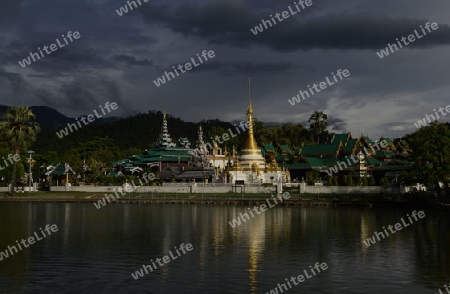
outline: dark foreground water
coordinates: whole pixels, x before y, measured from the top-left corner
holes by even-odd
[[[240,212],[246,212],[246,207],[187,205],[112,205],[97,210],[92,204],[30,204],[0,203],[0,251],[7,250],[7,246],[17,245],[15,241],[33,236],[35,231],[42,237],[39,227],[56,224],[59,231],[0,261],[0,293],[265,293],[276,288],[278,283],[285,293],[436,293],[450,283],[450,237],[448,213],[425,211],[426,217],[367,248],[363,242],[385,226],[394,225],[411,213],[412,209],[387,209],[274,207],[233,229],[228,223]],[[136,280],[130,275],[152,261],[167,255],[170,249],[177,258]],[[290,281],[292,289],[286,291],[281,284],[304,273],[305,269],[310,278],[297,285]],[[329,268],[313,277],[309,265],[326,262]],[[177,255],[174,247],[191,242],[194,250]]]

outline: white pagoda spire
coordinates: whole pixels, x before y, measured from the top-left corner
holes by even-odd
[[[163,116],[163,122],[161,128],[161,132],[157,140],[155,148],[156,147],[176,147],[176,144],[172,142],[172,140],[168,131],[167,121],[166,116],[166,112],[164,109]]]

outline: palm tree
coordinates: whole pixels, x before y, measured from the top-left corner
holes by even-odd
[[[36,141],[36,136],[40,129],[39,124],[33,120],[35,120],[35,116],[32,111],[28,106],[19,106],[15,107],[9,107],[3,116],[3,120],[0,124],[0,136],[6,143],[8,147],[15,154],[20,154],[21,150],[29,148],[34,141]],[[11,197],[14,190],[16,168],[17,162],[14,161],[11,185],[10,195]]]
[[[327,119],[327,115],[325,114],[321,111],[315,111],[311,116],[308,121],[310,124],[310,129],[313,133],[317,135],[317,144],[319,144],[319,140],[320,134],[324,132],[327,128],[328,126]]]

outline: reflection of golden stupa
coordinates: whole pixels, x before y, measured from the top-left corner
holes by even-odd
[[[257,167],[257,171],[264,170],[265,164],[265,160],[262,155],[261,150],[258,146],[254,137],[253,124],[253,109],[252,105],[250,101],[250,77],[249,80],[249,102],[247,112],[247,118],[248,130],[245,142],[244,147],[241,151],[239,159],[240,164],[244,172],[245,171],[254,171]]]

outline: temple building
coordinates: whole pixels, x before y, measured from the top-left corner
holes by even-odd
[[[205,143],[202,125],[198,129],[196,144],[194,150],[186,137],[181,137],[176,141],[171,138],[165,110],[163,114],[161,130],[154,147],[146,150],[141,154],[133,156],[113,163],[113,171],[108,175],[132,174],[136,175],[146,172],[154,172],[161,180],[170,181],[187,181],[210,182],[250,184],[259,183],[285,183],[301,181],[311,172],[316,173],[316,177],[322,180],[331,177],[351,176],[355,179],[374,178],[378,184],[382,177],[390,178],[392,183],[399,178],[400,172],[412,168],[414,163],[408,160],[411,152],[407,142],[400,139],[393,140],[383,137],[376,141],[372,141],[368,136],[361,136],[354,138],[351,133],[343,134],[330,134],[323,144],[301,144],[301,146],[290,146],[273,142],[263,142],[259,147],[254,132],[254,113],[253,106],[250,100],[250,85],[246,115],[246,129],[244,145],[240,151],[234,145],[232,150],[222,149],[215,140],[211,143]],[[382,150],[373,148],[383,141],[387,144]],[[332,168],[336,168],[336,173],[330,174]],[[366,150],[374,151],[367,154]]]
[[[412,151],[407,142],[401,139],[392,140],[386,137],[382,137],[375,141],[364,135],[354,138],[351,133],[341,134],[333,134],[329,135],[324,144],[318,144],[295,146],[263,144],[262,152],[266,159],[275,158],[279,166],[289,170],[293,181],[300,181],[306,178],[308,172],[314,171],[318,173],[320,178],[324,179],[329,176],[331,169],[341,165],[337,173],[333,173],[333,177],[339,178],[344,175],[351,176],[356,180],[367,177],[372,177],[378,182],[384,176],[392,182],[396,182],[400,175],[400,171],[412,169],[414,163],[408,160]],[[379,149],[376,147],[382,141],[386,142],[386,147]],[[358,160],[355,162],[346,160],[352,156]],[[347,163],[344,167],[343,163]]]
[[[229,182],[233,183],[236,181],[240,181],[246,183],[276,183],[282,180],[285,182],[290,181],[278,166],[275,160],[267,164],[265,159],[262,154],[261,148],[258,145],[255,138],[253,129],[254,125],[253,115],[254,113],[251,101],[249,101],[247,112],[247,121],[248,129],[243,149],[241,149],[239,157],[234,151],[233,155],[234,162],[229,161],[229,163],[222,174],[221,180],[224,182]]]
[[[216,180],[216,171],[210,163],[205,143],[203,141],[203,132],[200,125],[196,146],[197,150],[191,149],[191,144],[185,136],[178,139],[177,143],[173,142],[169,132],[166,113],[164,110],[160,134],[153,148],[144,150],[142,154],[132,156],[126,159],[120,160],[113,163],[113,170],[108,175],[116,177],[119,173],[127,175],[139,175],[145,172],[152,172],[156,174],[159,179],[166,181],[195,181],[210,182]],[[197,151],[202,149],[202,153]]]

